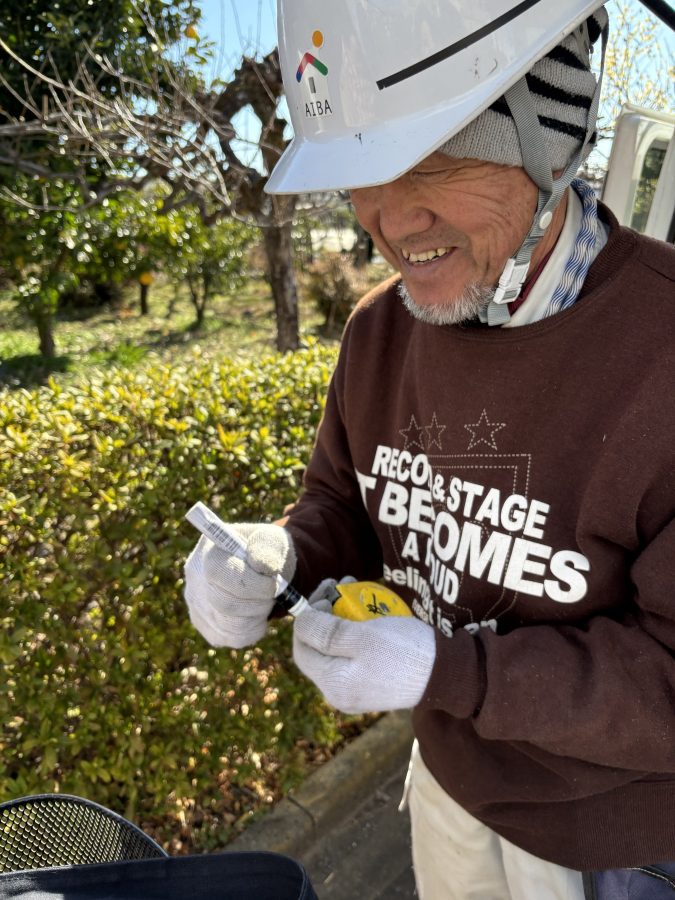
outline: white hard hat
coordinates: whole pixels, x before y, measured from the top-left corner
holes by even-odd
[[[268,193],[298,193],[360,187],[392,181],[441,146],[517,82],[531,66],[602,5],[602,0],[524,0],[516,4],[503,0],[278,0],[279,50],[286,95],[295,136],[265,185]]]

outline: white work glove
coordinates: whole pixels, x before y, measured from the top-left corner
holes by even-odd
[[[330,704],[345,713],[360,713],[412,708],[421,700],[430,677],[436,654],[434,628],[416,618],[392,616],[356,622],[313,608],[307,608],[295,619],[293,655],[298,668],[315,683]]]
[[[256,643],[264,636],[277,589],[275,576],[279,574],[288,582],[292,578],[296,565],[296,557],[290,534],[282,527],[275,525],[238,524],[228,526],[242,538],[247,547],[247,557],[245,561],[227,553],[203,535],[185,563],[185,596],[191,621],[196,628],[211,645],[238,649]]]
[[[327,578],[321,581],[312,593],[307,598],[308,602],[313,609],[327,612],[331,612],[336,596],[337,585],[357,581],[351,576],[347,576],[338,580],[333,578]]]

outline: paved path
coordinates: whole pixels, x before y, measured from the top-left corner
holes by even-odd
[[[308,778],[292,796],[284,800],[268,815],[247,829],[227,850],[268,850],[287,854],[303,863],[320,900],[414,900],[416,896],[411,861],[408,814],[398,812],[412,739],[409,717],[404,713],[394,713],[384,717]]]
[[[400,813],[397,808],[401,797],[406,765],[384,784],[379,784],[370,796],[348,819],[337,826],[300,858],[308,872],[313,885],[320,900],[411,900],[416,897],[410,854],[409,818],[407,813]]]

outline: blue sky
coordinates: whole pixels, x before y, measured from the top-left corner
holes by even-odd
[[[197,0],[196,5],[202,10],[202,18],[199,29],[200,36],[214,43],[213,58],[205,72],[207,79],[219,78],[227,81],[244,55],[264,55],[273,49],[277,44],[276,25],[276,0]],[[234,124],[243,140],[234,148],[242,162],[260,169],[262,164],[257,145],[260,133],[260,122],[249,111],[245,110],[235,118]]]
[[[276,0],[196,0],[202,11],[201,35],[215,42],[214,62],[212,68],[214,77],[226,78],[238,63],[243,53],[250,55],[269,52],[276,44]]]

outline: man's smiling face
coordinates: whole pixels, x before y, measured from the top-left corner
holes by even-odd
[[[411,170],[389,184],[351,190],[351,197],[357,218],[370,234],[380,253],[400,272],[413,306],[421,313],[420,317],[441,311],[439,321],[451,322],[464,320],[468,297],[482,306],[496,284],[507,260],[520,246],[532,223],[537,203],[538,189],[523,169],[474,159],[458,160],[436,151]],[[555,243],[564,219],[565,202],[556,209],[553,222],[533,254],[530,272]]]

